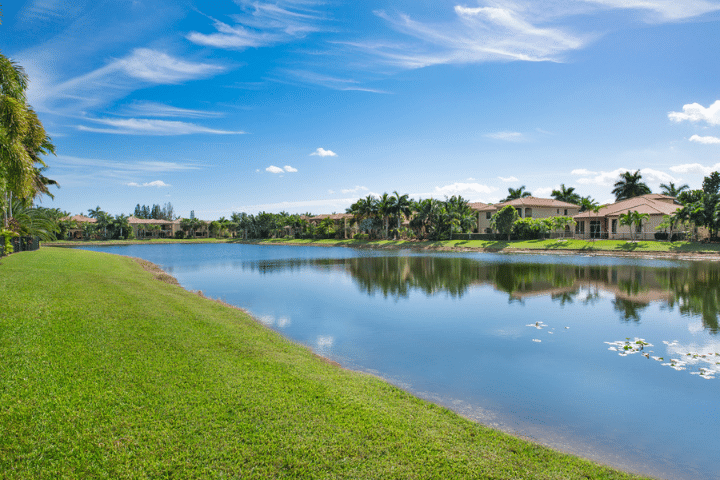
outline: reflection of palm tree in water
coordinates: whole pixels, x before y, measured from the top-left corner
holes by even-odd
[[[545,263],[488,263],[465,257],[419,256],[375,256],[334,259],[291,259],[244,263],[242,267],[269,273],[279,270],[299,269],[308,265],[322,269],[339,269],[348,272],[360,289],[368,295],[381,294],[386,297],[407,298],[413,290],[429,296],[443,293],[460,298],[467,294],[472,285],[491,285],[496,289],[507,293],[511,301],[523,301],[528,297],[541,295],[548,296],[562,305],[573,303],[574,299],[587,305],[601,301],[601,290],[614,294],[613,306],[623,321],[639,321],[642,313],[651,302],[662,302],[670,308],[677,306],[682,314],[700,316],[705,327],[713,333],[718,333],[718,317],[720,310],[720,267],[714,264],[697,262],[686,266],[654,268],[633,265],[613,266],[585,266]]]

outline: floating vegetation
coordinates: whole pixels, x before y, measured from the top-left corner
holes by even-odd
[[[681,358],[672,358],[666,362],[664,357],[658,356],[651,356],[652,350],[647,352],[643,351],[645,347],[652,347],[653,345],[640,338],[636,337],[633,341],[628,338],[623,341],[607,342],[603,342],[611,346],[607,349],[613,351],[617,351],[619,356],[626,356],[637,353],[646,358],[661,362],[661,366],[667,366],[677,371],[682,371],[701,363],[705,363],[709,365],[708,367],[700,366],[697,371],[691,371],[690,373],[705,379],[714,379],[716,375],[720,374],[720,353],[716,352],[709,352],[703,353],[692,351],[683,352],[678,354]],[[675,340],[673,341],[662,341],[668,348],[678,346],[679,342]]]

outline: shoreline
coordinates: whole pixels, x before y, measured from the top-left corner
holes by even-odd
[[[296,341],[286,336],[262,322],[251,312],[241,307],[226,302],[221,299],[206,296],[201,290],[189,290],[182,286],[176,278],[163,270],[159,265],[138,257],[120,255],[126,257],[137,263],[142,269],[152,274],[155,280],[179,287],[187,292],[198,296],[227,308],[239,311],[246,315],[260,327],[281,336],[285,340],[307,351],[322,362],[346,371],[364,375],[368,375],[399,389],[416,398],[450,410],[466,420],[501,433],[509,435],[518,439],[548,448],[560,453],[570,455],[633,475],[648,475],[637,468],[633,469],[632,463],[628,461],[616,461],[614,465],[607,460],[612,454],[606,452],[601,456],[592,456],[594,450],[587,446],[585,455],[580,454],[567,447],[567,440],[564,440],[565,449],[558,442],[543,441],[526,432],[520,432],[506,425],[491,421],[482,421],[482,417],[489,415],[488,420],[494,417],[493,411],[485,411],[481,414],[473,413],[474,407],[466,405],[465,408],[453,408],[452,402],[443,399],[440,393],[425,394],[410,390],[390,378],[365,370],[351,368],[318,353],[310,346]],[[331,245],[310,245],[314,246],[333,246]],[[531,251],[517,253],[537,253]]]
[[[720,261],[720,250],[699,250],[682,252],[655,250],[642,251],[634,250],[623,251],[588,248],[579,249],[567,248],[516,248],[511,246],[500,248],[477,247],[460,245],[443,244],[439,242],[399,241],[360,241],[348,240],[290,241],[273,239],[256,241],[225,239],[206,239],[202,240],[169,240],[151,241],[145,240],[113,241],[56,241],[51,243],[43,242],[40,247],[57,247],[108,246],[147,245],[198,244],[212,244],[223,243],[253,245],[268,245],[330,247],[339,247],[378,250],[410,250],[420,252],[477,253],[517,254],[526,255],[601,256],[606,257],[660,259],[692,261]]]

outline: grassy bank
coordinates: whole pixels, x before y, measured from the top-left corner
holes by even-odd
[[[392,249],[406,248],[410,249],[468,251],[472,250],[510,253],[517,252],[536,251],[546,253],[596,253],[626,255],[631,254],[662,254],[683,256],[688,255],[720,255],[720,244],[712,243],[652,241],[600,240],[595,241],[574,239],[560,240],[553,239],[541,240],[518,240],[512,241],[478,240],[419,241],[397,240],[382,240],[368,241],[364,240],[310,239],[296,240],[274,239],[245,241],[233,239],[217,239],[212,238],[192,240],[162,239],[125,241],[121,240],[99,241],[66,241],[44,242],[43,245],[50,246],[115,245],[138,244],[201,243],[238,243],[338,246],[365,248]]]
[[[480,426],[367,375],[348,371],[325,361],[258,324],[243,313],[161,281],[129,258],[76,250],[47,248],[0,259],[0,471],[3,478],[551,478],[632,478],[627,475]]]

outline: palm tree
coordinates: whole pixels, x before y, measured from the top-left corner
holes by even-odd
[[[689,187],[686,183],[678,187],[677,188],[673,182],[669,182],[669,184],[660,183],[660,187],[662,190],[662,194],[673,197],[678,197],[680,193],[686,190],[689,190]]]
[[[505,199],[501,200],[501,203],[521,198],[532,196],[530,192],[525,190],[526,187],[524,185],[517,189],[508,188],[508,195]]]
[[[101,206],[98,206],[94,209],[88,209],[88,216],[92,218],[98,219],[101,215],[105,214],[105,212],[99,207]]]
[[[623,200],[642,195],[651,193],[650,188],[643,182],[641,182],[642,176],[638,169],[635,173],[626,172],[622,173],[618,181],[614,185],[612,192],[615,196],[617,201]]]
[[[581,197],[575,192],[575,188],[573,187],[566,188],[564,184],[561,184],[560,189],[552,191],[551,196],[556,200],[579,205],[581,202]]]
[[[381,197],[377,201],[377,214],[383,218],[384,222],[385,238],[388,238],[389,218],[393,212],[394,208],[394,201],[392,197],[386,193],[383,193]]]
[[[629,211],[626,213],[620,214],[619,219],[621,225],[628,225],[630,228],[631,241],[632,239],[634,242],[634,237],[635,229],[632,229],[633,225],[636,225],[637,229],[641,229],[642,221],[650,218],[649,214],[645,213],[640,213],[637,211]]]
[[[408,218],[412,212],[412,203],[410,199],[408,194],[403,194],[402,196],[396,191],[394,191],[394,204],[393,206],[394,214],[397,218],[397,225],[398,231],[401,227],[401,218],[403,217]]]
[[[55,148],[34,111],[27,103],[25,94],[28,84],[28,78],[22,67],[0,54],[0,146],[0,192],[8,209],[12,206],[11,195],[22,199],[34,197],[38,171],[36,164],[45,167],[40,155],[54,154]]]
[[[591,211],[595,213],[596,219],[598,214],[601,207],[596,201],[588,196],[581,198],[581,211]],[[595,238],[589,230],[588,234],[589,233],[594,242]]]

